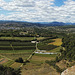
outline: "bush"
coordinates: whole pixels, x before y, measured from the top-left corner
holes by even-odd
[[[17,59],[16,58],[15,62],[23,63],[23,59],[21,58]]]
[[[1,65],[0,66],[0,75],[22,75],[19,73],[21,73],[20,69],[16,70],[14,70],[14,69],[9,67],[5,67]]]

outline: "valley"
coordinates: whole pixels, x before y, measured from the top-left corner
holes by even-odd
[[[53,26],[45,27],[36,27],[28,26],[30,27],[25,27],[18,29],[2,29],[0,32],[0,65],[3,65],[5,67],[9,67],[15,69],[13,70],[18,70],[21,72],[18,74],[23,75],[51,75],[49,74],[54,75],[59,75],[65,70],[69,67],[73,66],[75,63],[75,57],[73,57],[72,61],[71,58],[69,58],[69,55],[70,51],[69,53],[66,51],[64,50],[67,50],[68,47],[70,50],[69,46],[71,47],[69,40],[69,39],[73,38],[73,41],[70,42],[73,44],[72,47],[74,48],[74,31],[73,32],[71,31],[65,31],[65,28],[68,29],[68,25],[66,28],[64,25],[63,30],[57,29],[56,31],[55,28],[62,28],[60,27],[55,26],[51,27]],[[68,43],[66,42],[69,42],[69,45],[67,46]],[[68,37],[72,36],[71,37],[71,38]],[[74,49],[71,52],[72,54],[72,52]]]

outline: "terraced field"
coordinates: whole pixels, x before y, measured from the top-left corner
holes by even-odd
[[[14,68],[18,69],[17,68],[21,67],[22,64],[20,63],[15,62],[16,59],[21,58],[24,60],[28,59],[28,58],[32,53],[33,52],[35,51],[36,47],[35,48],[35,43],[31,43],[32,38],[30,37],[26,38],[28,37],[24,38],[25,37],[21,38],[19,36],[18,40],[16,36],[16,40],[15,38],[13,39],[12,37],[12,39],[8,37],[9,38],[5,37],[7,38],[4,37],[2,40],[0,37],[0,64],[2,64],[2,65]],[[50,56],[49,56],[45,58],[45,56],[43,57],[40,56],[34,55],[35,56],[31,58],[34,59],[30,61],[33,62],[35,62],[33,60],[36,59],[35,63],[36,61],[37,63],[37,60],[37,59],[42,61],[39,61],[38,62],[45,62],[45,61],[46,60],[49,59],[51,59]],[[41,38],[37,38],[37,40],[42,39],[46,39],[43,37],[39,37]],[[39,57],[41,58],[38,59],[38,57]],[[43,59],[44,59],[45,60],[40,60]],[[54,55],[54,57],[53,60],[55,57]]]
[[[3,40],[1,39],[6,40],[19,40],[24,41],[27,40],[25,41],[29,40],[27,41],[31,40],[30,41],[34,39],[33,37],[0,37],[0,40]]]
[[[15,60],[19,58],[23,58],[21,59],[26,60],[32,53],[35,49],[35,43],[32,43],[28,41],[27,42],[23,41],[17,41],[5,40],[1,40],[0,43],[0,57],[1,55],[0,60],[0,64],[4,65],[5,66],[9,66],[14,68],[18,68],[23,64],[19,63],[16,63]]]
[[[0,60],[0,64],[5,66],[10,67],[17,69],[21,67],[22,63],[19,63],[15,62],[12,60],[5,57],[1,57]]]
[[[23,57],[25,60],[35,49],[35,44],[33,42],[33,44],[30,42],[11,42],[10,44],[10,41],[1,41],[0,44],[0,54],[14,60],[18,57]],[[12,59],[12,57],[13,57],[13,58]],[[15,57],[16,57],[16,58],[15,59]]]

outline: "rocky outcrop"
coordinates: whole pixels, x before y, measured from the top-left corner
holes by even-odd
[[[67,69],[63,72],[62,71],[61,75],[75,75],[75,66],[73,66]]]

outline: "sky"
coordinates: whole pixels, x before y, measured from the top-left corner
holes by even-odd
[[[8,20],[21,21],[36,22],[51,22],[55,21],[69,23],[67,22],[75,23],[75,0],[0,0],[0,20]]]

